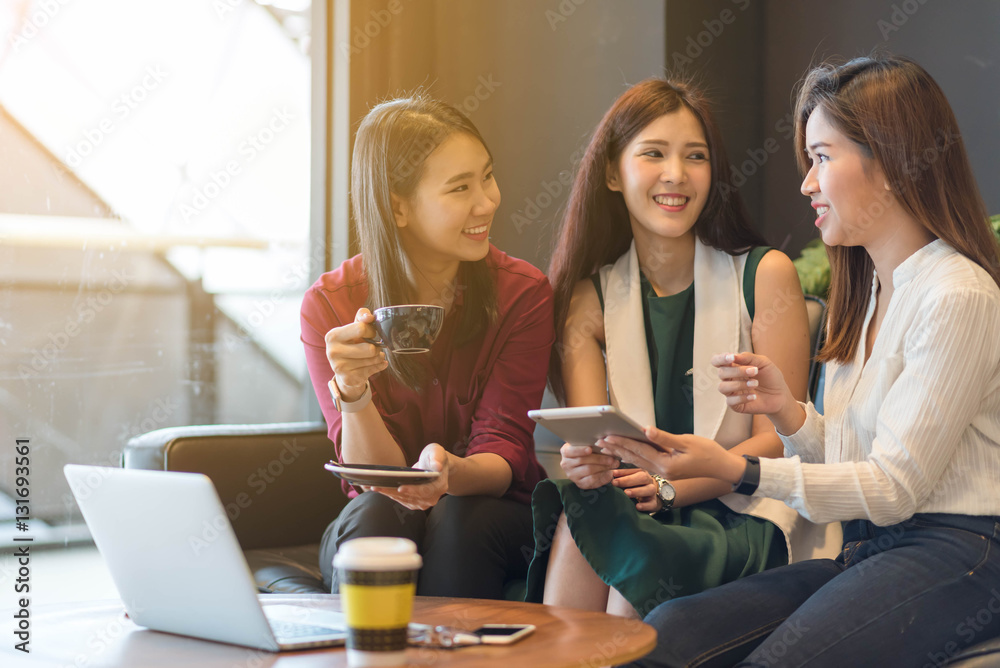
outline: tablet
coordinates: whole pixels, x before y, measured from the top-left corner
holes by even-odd
[[[401,485],[417,485],[430,483],[440,476],[440,472],[403,467],[359,464],[341,464],[331,461],[323,466],[338,477],[352,484],[379,487],[397,487]]]
[[[626,416],[613,406],[595,406],[542,409],[529,411],[528,416],[572,445],[593,445],[603,437],[613,435],[622,436],[658,447],[646,437],[641,426]]]

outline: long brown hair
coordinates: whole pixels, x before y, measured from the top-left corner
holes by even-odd
[[[823,64],[809,71],[800,85],[795,109],[797,161],[803,175],[810,169],[805,151],[805,127],[811,113],[820,106],[832,124],[862,149],[883,170],[892,195],[905,211],[936,236],[982,267],[1000,286],[1000,248],[988,225],[986,207],[978,190],[954,114],[941,88],[921,66],[906,58],[886,55],[853,59],[842,65]],[[863,246],[849,247],[826,247],[831,266],[828,339],[817,358],[822,361],[848,362],[854,357],[861,338],[874,266]],[[868,210],[872,217],[885,204],[873,200]]]
[[[753,228],[742,199],[732,183],[729,161],[706,95],[690,83],[670,79],[650,78],[632,86],[616,100],[597,126],[577,172],[549,266],[548,275],[553,286],[556,333],[556,352],[550,360],[550,384],[559,400],[566,400],[561,368],[564,349],[565,323],[573,290],[578,281],[594,274],[604,265],[613,262],[628,250],[633,238],[628,211],[622,193],[610,190],[606,182],[607,168],[617,164],[623,150],[644,128],[660,117],[685,107],[694,113],[703,128],[709,148],[712,186],[708,199],[693,229],[697,237],[705,244],[733,255],[765,242]]]
[[[423,174],[426,158],[453,133],[463,132],[478,140],[489,154],[489,149],[478,130],[464,114],[447,104],[417,93],[409,97],[391,100],[375,106],[362,121],[357,131],[352,160],[351,185],[351,205],[359,239],[368,290],[367,307],[372,310],[384,306],[409,303],[414,300],[414,288],[407,274],[409,259],[402,245],[392,208],[391,194],[404,199],[412,196]],[[493,271],[487,259],[461,263],[456,290],[464,293],[456,345],[463,345],[474,339],[497,318],[497,297]],[[398,381],[413,389],[418,389],[423,379],[423,364],[409,356],[388,355],[389,371]]]

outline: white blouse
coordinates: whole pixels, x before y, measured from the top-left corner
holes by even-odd
[[[865,340],[875,309],[879,278],[875,275],[862,338],[854,360],[847,364],[828,363],[825,390],[825,415],[818,414],[812,404],[804,405],[808,419],[792,436],[783,436],[786,459],[761,459],[761,483],[755,495],[780,499],[815,523],[865,518],[883,526],[901,522],[916,513],[926,512],[1000,516],[1000,288],[984,270],[939,239],[909,257],[893,271],[894,292],[867,364],[864,360]]]

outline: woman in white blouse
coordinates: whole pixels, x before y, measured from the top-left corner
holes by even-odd
[[[939,666],[968,645],[1000,635],[1000,249],[987,224],[987,218],[952,110],[938,85],[919,65],[899,57],[876,57],[812,69],[803,82],[796,105],[796,143],[804,179],[800,191],[810,199],[832,263],[828,339],[819,357],[827,363],[826,416],[793,399],[779,369],[764,356],[733,352],[716,355],[721,390],[733,411],[768,415],[785,444],[785,459],[742,458],[705,439],[646,430],[659,449],[615,436],[599,443],[613,453],[672,480],[704,476],[730,481],[736,492],[780,499],[813,522],[843,521],[844,548],[836,560],[809,560],[754,575],[695,596],[667,601],[645,618],[659,631],[659,644],[642,666]]]

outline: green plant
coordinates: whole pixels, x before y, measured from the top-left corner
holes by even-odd
[[[830,283],[830,268],[824,244],[821,239],[815,239],[804,247],[800,256],[793,261],[798,273],[800,282],[804,293],[826,299]],[[990,217],[989,221],[996,237],[1000,242],[1000,214]]]
[[[798,273],[799,279],[804,293],[818,297],[826,300],[830,282],[830,267],[826,252],[826,248],[821,239],[817,238],[806,245],[803,249],[800,256],[793,261]]]

